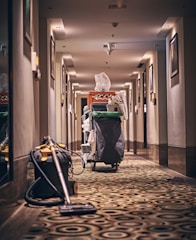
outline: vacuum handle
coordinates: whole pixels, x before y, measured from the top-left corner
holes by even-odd
[[[48,140],[51,150],[53,158],[57,171],[59,177],[63,190],[64,194],[66,198],[67,204],[70,204],[71,203],[68,190],[66,185],[63,173],[58,159],[56,153],[54,145],[51,139],[52,138],[48,136]]]

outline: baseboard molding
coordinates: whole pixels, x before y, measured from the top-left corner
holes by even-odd
[[[178,147],[168,146],[168,167],[184,175],[195,178],[196,176],[196,160],[195,162],[196,156],[196,147],[192,147],[182,148]]]
[[[179,147],[168,146],[167,144],[159,144],[161,145],[149,144],[148,143],[147,148],[144,148],[144,144],[141,142],[131,142],[130,140],[129,145],[131,149],[132,147],[133,153],[143,157],[156,163],[157,164],[167,167],[177,172],[186,176],[196,178],[196,146],[183,148]]]

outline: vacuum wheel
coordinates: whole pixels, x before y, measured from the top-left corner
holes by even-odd
[[[69,181],[69,185],[68,186],[69,190],[69,194],[72,195],[77,194],[78,190],[78,183],[75,181]]]

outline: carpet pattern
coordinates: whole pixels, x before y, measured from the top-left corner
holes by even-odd
[[[58,206],[50,207],[42,207],[43,209],[36,221],[31,227],[24,238],[26,240],[44,240],[95,240],[112,239],[150,240],[165,239],[163,240],[196,239],[196,195],[195,180],[190,184],[186,177],[176,176],[172,172],[149,161],[132,155],[125,155],[125,159],[121,162],[117,172],[113,171],[110,165],[106,165],[103,163],[97,163],[96,171],[92,171],[90,162],[87,164],[83,173],[79,175],[74,175],[73,179],[78,182],[78,193],[70,197],[73,203],[84,203],[91,202],[97,209],[96,214],[89,214],[78,216],[62,216],[59,212]],[[80,171],[80,164],[73,159],[75,172]]]

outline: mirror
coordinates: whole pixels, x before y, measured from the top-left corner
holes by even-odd
[[[10,138],[9,134],[10,130],[9,126],[10,126],[10,98],[9,93],[10,95],[10,64],[10,54],[9,50],[10,44],[9,40],[10,38],[8,33],[12,31],[8,28],[10,27],[11,19],[7,16],[9,16],[8,7],[8,0],[1,0],[0,15],[0,186],[12,179],[12,163],[10,156]]]

